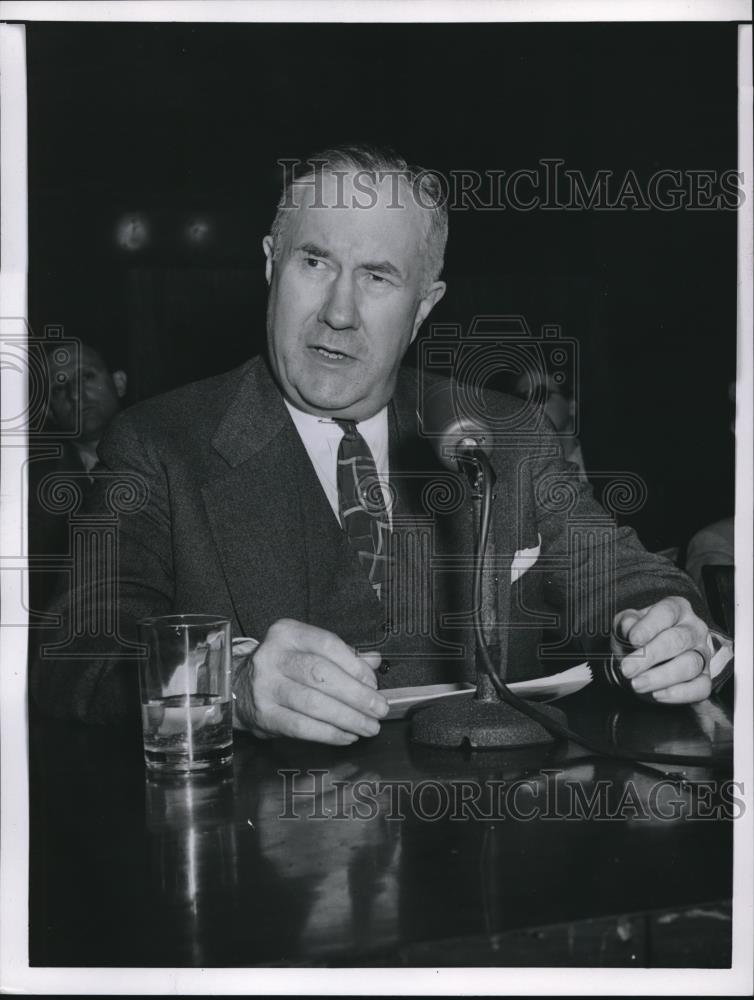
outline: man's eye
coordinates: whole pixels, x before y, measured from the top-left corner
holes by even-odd
[[[372,283],[379,284],[388,284],[387,280],[384,276],[377,273],[372,272],[368,272],[368,275]]]
[[[324,262],[317,258],[313,257],[306,257],[304,259],[307,266],[312,269],[317,269],[319,266],[324,264]]]

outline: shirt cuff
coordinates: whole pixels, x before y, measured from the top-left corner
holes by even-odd
[[[232,641],[232,654],[233,658],[246,656],[254,652],[259,645],[259,641],[248,637],[235,637]]]
[[[733,672],[733,662],[734,652],[733,641],[722,633],[710,629],[707,638],[707,643],[711,654],[709,665],[712,690],[717,691]]]
[[[253,638],[245,637],[235,637],[232,641],[232,691],[233,713],[233,729],[245,729],[246,727],[238,717],[237,706],[237,696],[235,690],[237,676],[240,669],[246,661],[248,657],[258,648],[259,642]]]

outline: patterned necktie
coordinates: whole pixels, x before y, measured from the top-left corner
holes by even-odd
[[[341,523],[347,535],[349,543],[365,572],[378,598],[382,600],[387,574],[387,564],[390,526],[385,502],[374,459],[368,445],[357,429],[355,422],[346,420],[335,420],[344,432],[339,446],[337,460],[337,480]]]

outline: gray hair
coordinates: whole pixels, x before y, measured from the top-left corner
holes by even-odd
[[[308,169],[288,181],[281,195],[271,230],[273,245],[273,259],[277,259],[281,251],[290,213],[297,205],[294,195],[295,186],[312,180],[326,173],[341,172],[360,172],[368,174],[373,185],[386,176],[398,176],[408,185],[416,205],[428,211],[428,224],[425,231],[425,256],[422,295],[426,292],[430,284],[438,279],[442,271],[448,232],[448,213],[440,176],[417,166],[409,166],[405,160],[391,149],[359,145],[344,145],[326,149],[307,158],[303,163]]]

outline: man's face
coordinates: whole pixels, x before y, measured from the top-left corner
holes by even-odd
[[[49,360],[51,387],[50,411],[54,423],[63,430],[73,430],[78,422],[80,433],[77,439],[85,442],[98,440],[120,407],[120,400],[125,393],[126,383],[125,374],[120,371],[110,374],[98,353],[84,346],[79,353],[80,363],[77,370],[76,358],[69,355],[66,361],[57,361],[53,353]]]
[[[336,179],[327,174],[322,177],[320,208],[311,207],[313,192],[309,185],[295,190],[300,207],[291,210],[278,257],[273,262],[271,237],[265,238],[266,274],[270,287],[267,328],[270,363],[284,396],[297,408],[321,416],[364,420],[378,412],[392,396],[401,360],[423,320],[446,289],[440,281],[423,290],[424,234],[428,221],[426,211],[412,202],[409,189],[401,183],[397,198],[389,177],[375,189],[376,199],[353,190],[351,176]]]
[[[572,431],[575,408],[574,400],[570,399],[563,394],[552,377],[539,373],[535,375],[525,374],[520,377],[515,386],[515,392],[522,398],[541,400],[545,413],[558,432],[566,434]]]

